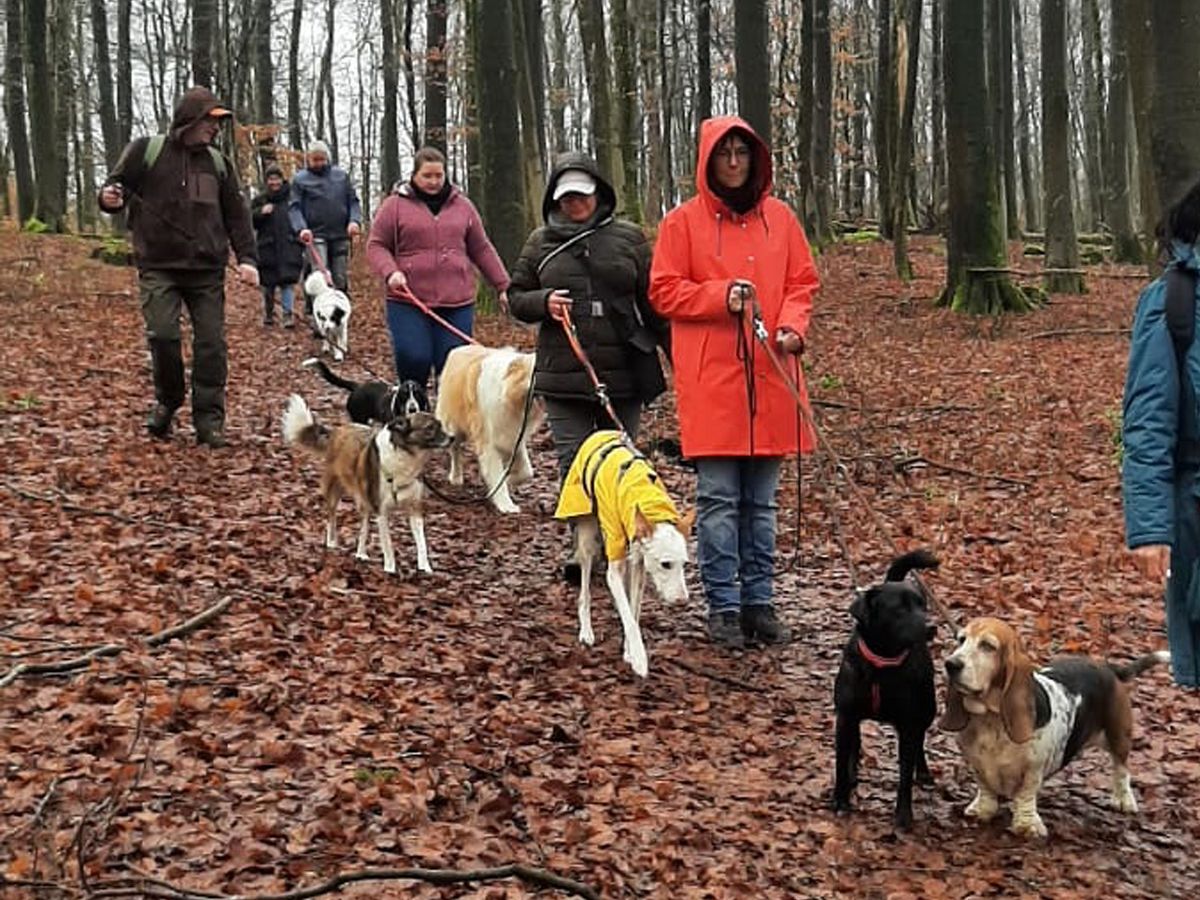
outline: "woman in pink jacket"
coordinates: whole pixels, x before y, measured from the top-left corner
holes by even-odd
[[[446,179],[444,155],[437,148],[425,147],[416,152],[411,180],[397,185],[378,210],[370,231],[367,254],[370,267],[384,282],[388,324],[398,380],[411,379],[425,385],[431,367],[439,374],[450,350],[464,341],[420,310],[402,295],[409,291],[464,334],[472,334],[477,268],[497,291],[502,305],[507,304],[508,272],[484,230],[479,214],[471,201]]]

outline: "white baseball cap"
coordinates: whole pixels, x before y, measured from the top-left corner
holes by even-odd
[[[573,193],[588,195],[595,193],[597,186],[596,180],[585,171],[577,169],[567,169],[558,177],[552,196],[553,201],[559,200],[564,194]]]

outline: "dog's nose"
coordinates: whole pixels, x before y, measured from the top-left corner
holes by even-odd
[[[952,656],[946,659],[944,665],[946,672],[950,677],[954,677],[960,674],[964,667],[964,662],[960,659]]]

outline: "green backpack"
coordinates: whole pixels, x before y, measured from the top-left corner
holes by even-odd
[[[160,134],[150,138],[146,146],[143,161],[144,167],[147,171],[154,166],[160,154],[166,139],[166,135]],[[207,147],[217,172],[218,177],[223,180],[226,176],[227,169],[224,156],[220,151],[210,145]]]

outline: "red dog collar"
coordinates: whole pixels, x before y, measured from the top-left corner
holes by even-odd
[[[896,667],[902,664],[907,658],[910,651],[906,650],[901,654],[894,657],[884,657],[872,652],[860,635],[857,642],[858,650],[865,660],[873,667],[879,669]],[[871,685],[871,707],[873,716],[878,716],[881,708],[881,696],[880,687],[878,681],[873,681]]]

